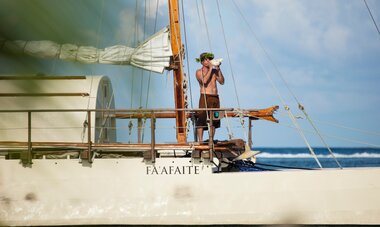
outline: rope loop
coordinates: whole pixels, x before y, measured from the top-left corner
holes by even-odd
[[[130,120],[128,126],[129,132],[128,130],[129,139],[128,143],[131,143],[131,135],[133,127],[133,123],[132,120]]]
[[[244,128],[245,119],[244,121],[244,114],[242,110],[238,108],[239,109],[234,109],[233,111],[235,114],[235,116],[238,116],[241,124]]]

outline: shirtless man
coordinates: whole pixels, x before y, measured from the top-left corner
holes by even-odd
[[[199,108],[219,108],[220,106],[219,96],[218,95],[217,82],[222,85],[224,84],[224,77],[221,70],[220,71],[220,66],[213,66],[210,62],[214,57],[212,53],[202,53],[197,61],[198,61],[202,64],[202,68],[198,69],[196,72],[196,77],[199,83],[200,87],[200,93]],[[206,111],[200,111],[198,114],[198,118],[196,123],[197,129],[197,136],[199,142],[203,141],[203,134],[204,130],[208,130],[207,123],[207,114],[210,119],[210,112],[206,113]],[[215,128],[220,128],[220,120],[214,120],[211,128],[210,129],[211,137],[214,138]]]

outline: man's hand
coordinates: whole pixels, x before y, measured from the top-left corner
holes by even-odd
[[[222,63],[221,61],[218,66],[215,66],[215,69],[219,71],[220,69],[220,67]]]

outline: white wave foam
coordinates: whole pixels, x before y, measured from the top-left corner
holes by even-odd
[[[300,153],[296,154],[282,153],[270,153],[264,152],[259,154],[257,157],[260,158],[310,158],[313,156],[309,153]],[[334,153],[335,157],[340,158],[380,158],[380,153],[372,153],[364,152],[364,153],[344,154],[338,153]],[[331,158],[333,157],[329,154],[327,155],[317,155],[318,158]]]

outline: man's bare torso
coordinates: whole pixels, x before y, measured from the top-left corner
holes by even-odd
[[[217,84],[217,80],[215,75],[217,72],[211,68],[202,67],[202,68],[197,70],[196,75],[197,75],[197,79],[200,85],[200,93],[205,94],[214,94],[214,95],[218,94]],[[212,70],[210,79],[207,81],[205,82],[201,80],[203,79],[208,72],[208,70]]]

